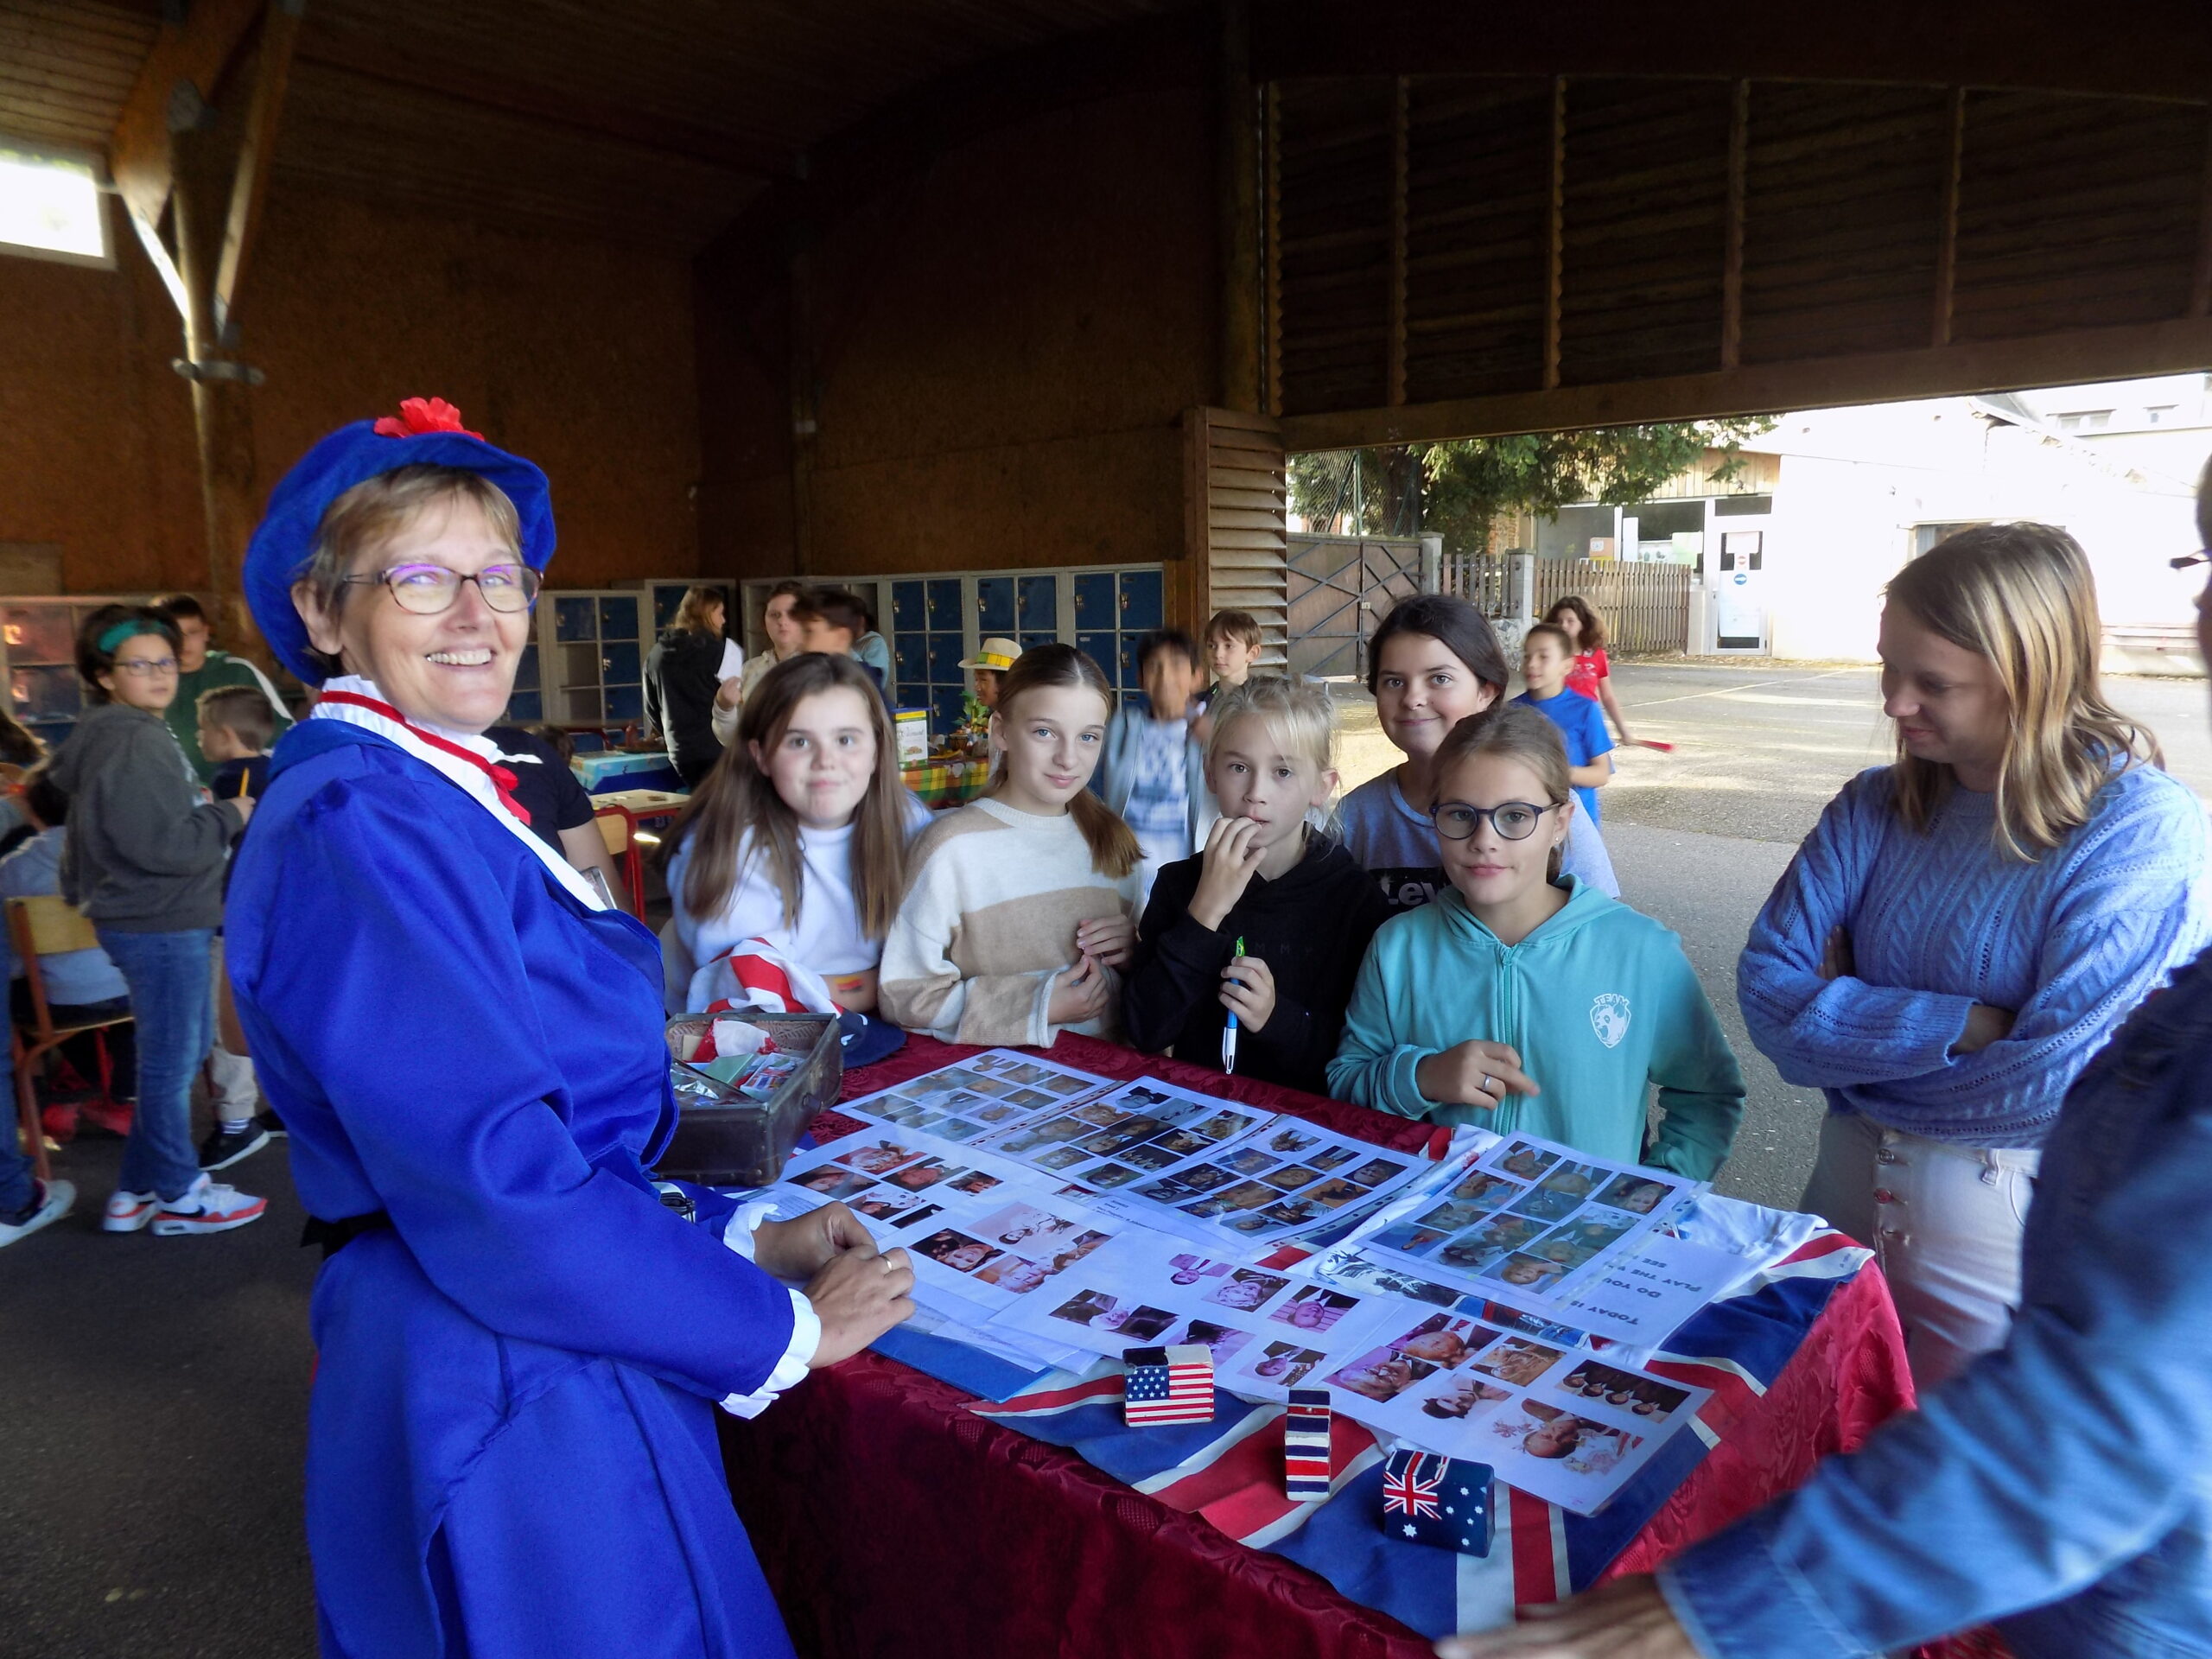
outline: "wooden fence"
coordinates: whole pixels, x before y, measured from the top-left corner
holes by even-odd
[[[1608,650],[1612,652],[1680,652],[1688,649],[1688,599],[1694,572],[1688,566],[1672,564],[1537,558],[1533,562],[1535,588],[1533,610],[1540,620],[1559,599],[1578,594],[1603,616],[1609,634]]]

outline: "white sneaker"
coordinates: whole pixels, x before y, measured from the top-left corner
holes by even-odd
[[[162,1201],[151,1222],[152,1231],[157,1237],[219,1232],[243,1226],[260,1218],[266,1208],[266,1199],[245,1195],[228,1186],[214,1183],[203,1173],[188,1192],[176,1199]]]
[[[153,1218],[162,1202],[157,1192],[138,1193],[118,1189],[107,1200],[101,1224],[103,1231],[112,1233],[133,1233],[145,1227]]]
[[[76,1192],[73,1184],[66,1180],[55,1180],[42,1184],[42,1191],[35,1189],[35,1196],[38,1200],[29,1217],[13,1223],[0,1218],[0,1249],[11,1244],[67,1214],[73,1207]]]

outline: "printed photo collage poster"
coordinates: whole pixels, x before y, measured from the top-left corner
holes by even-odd
[[[1046,1289],[998,1313],[991,1327],[1114,1357],[1141,1343],[1201,1344],[1213,1351],[1218,1384],[1247,1397],[1281,1399],[1291,1388],[1327,1386],[1335,1408],[1382,1432],[1433,1451],[1490,1463],[1509,1483],[1583,1514],[1600,1508],[1707,1400],[1709,1393],[1385,1291],[1363,1295],[1236,1260],[1217,1258],[1174,1239],[1135,1227],[1098,1248]]]
[[[1525,1317],[1515,1323],[1550,1322],[1571,1343],[1589,1332],[1640,1346],[1654,1345],[1703,1302],[1695,1294],[1649,1299],[1629,1281],[1630,1268],[1656,1237],[1656,1230],[1706,1185],[1662,1170],[1611,1163],[1533,1136],[1517,1135],[1497,1141],[1464,1166],[1372,1220],[1316,1265],[1320,1275],[1354,1288],[1369,1286],[1442,1301],[1444,1294],[1503,1305]]]
[[[882,1248],[905,1247],[914,1262],[917,1301],[965,1324],[980,1326],[999,1310],[1039,1287],[1109,1239],[1121,1225],[1093,1207],[1090,1192],[969,1145],[996,1125],[1045,1112],[1109,1085],[1108,1081],[1004,1052],[993,1052],[836,1109],[868,1126],[862,1130],[793,1158],[772,1192],[795,1212],[836,1200],[849,1205]]]
[[[1190,1092],[1146,1077],[1057,1115],[992,1135],[978,1144],[988,1149],[1099,1192],[1099,1206],[1114,1214],[1228,1249],[1247,1251],[1326,1223],[1334,1216],[1389,1198],[1436,1167],[1418,1153],[1390,1151],[1297,1118]]]

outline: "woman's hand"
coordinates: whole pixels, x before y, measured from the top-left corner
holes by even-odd
[[[1222,969],[1221,1002],[1236,1014],[1243,1029],[1257,1033],[1264,1027],[1274,1011],[1277,997],[1271,970],[1262,959],[1249,956],[1235,958]]]
[[[2008,1036],[2016,1018],[2015,1012],[1977,1002],[1968,1010],[1964,1033],[1952,1045],[1951,1052],[1956,1056],[1977,1052]]]
[[[715,706],[727,709],[741,708],[743,700],[741,678],[732,678],[720,683],[714,700]]]
[[[1055,1027],[1085,1023],[1103,1016],[1108,1007],[1109,988],[1105,970],[1091,956],[1085,955],[1077,965],[1063,971],[1055,977],[1047,1010],[1047,1023]]]
[[[246,796],[238,796],[227,798],[237,810],[240,819],[242,828],[249,822],[257,806],[256,798]]]
[[[819,1273],[840,1254],[855,1249],[876,1250],[873,1239],[857,1217],[843,1203],[830,1203],[791,1221],[760,1223],[753,1233],[753,1260],[764,1271],[782,1281],[804,1283]]]
[[[1520,1608],[1516,1624],[1497,1631],[1447,1637],[1436,1645],[1440,1659],[1702,1659],[1649,1576],[1639,1575],[1618,1580],[1564,1602]]]
[[[1465,1103],[1485,1109],[1494,1109],[1509,1093],[1533,1096],[1540,1093],[1536,1084],[1521,1071],[1518,1052],[1506,1044],[1470,1039],[1421,1061],[1416,1071],[1416,1086],[1426,1099],[1447,1103]]]
[[[1118,969],[1126,968],[1133,952],[1135,933],[1135,925],[1126,915],[1093,918],[1079,923],[1075,938],[1078,950],[1103,967]]]
[[[872,1245],[836,1254],[807,1284],[804,1291],[821,1324],[823,1332],[809,1369],[822,1369],[850,1357],[912,1314],[916,1308],[911,1296],[915,1277],[906,1251],[899,1248],[878,1255]]]
[[[1850,935],[1847,928],[1840,924],[1832,930],[1825,944],[1820,976],[1826,982],[1845,977],[1856,977],[1855,957]]]
[[[1229,913],[1245,892],[1265,852],[1257,843],[1258,823],[1242,817],[1217,819],[1211,827],[1202,855],[1202,871],[1188,911],[1193,920],[1211,931],[1218,930]]]

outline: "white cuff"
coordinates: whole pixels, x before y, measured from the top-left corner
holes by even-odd
[[[819,1319],[804,1293],[786,1287],[794,1310],[792,1334],[785,1353],[759,1388],[750,1394],[726,1395],[720,1402],[722,1408],[739,1417],[751,1419],[766,1409],[779,1395],[804,1377],[820,1343],[822,1329]],[[751,1201],[741,1206],[725,1224],[722,1236],[725,1245],[750,1260],[753,1258],[754,1229],[778,1209],[775,1199]]]

